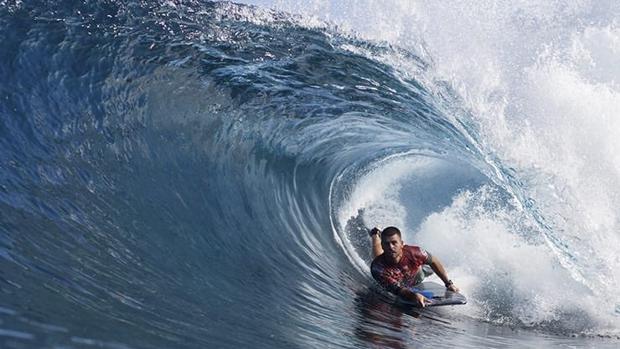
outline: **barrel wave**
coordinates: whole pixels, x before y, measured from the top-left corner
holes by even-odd
[[[0,281],[0,342],[2,347],[101,348],[268,348],[456,346],[469,347],[592,345],[613,347],[618,344],[620,300],[615,293],[618,261],[610,250],[595,253],[604,240],[616,239],[614,219],[602,214],[602,226],[592,227],[573,217],[585,231],[580,235],[570,230],[572,204],[558,206],[552,199],[560,176],[532,171],[515,157],[522,147],[510,154],[488,127],[491,121],[469,103],[469,96],[438,72],[441,63],[422,39],[415,45],[404,46],[355,34],[330,22],[252,6],[218,2],[118,2],[114,1],[0,2]],[[376,287],[367,270],[371,260],[368,227],[401,226],[406,242],[419,244],[440,257],[469,300],[466,306],[420,312],[398,308],[392,297]],[[601,171],[614,174],[615,168],[601,166]],[[542,68],[532,74],[553,74]]]

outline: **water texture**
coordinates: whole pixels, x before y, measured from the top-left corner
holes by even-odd
[[[198,1],[0,1],[0,348],[171,348],[564,347],[618,347],[620,333],[619,260],[620,148],[620,92],[618,4],[601,2],[557,3],[437,2],[295,1],[249,1],[245,4]],[[367,227],[401,226],[406,242],[420,244],[439,257],[470,302],[466,305],[419,311],[401,307],[375,285],[369,274],[370,248]]]

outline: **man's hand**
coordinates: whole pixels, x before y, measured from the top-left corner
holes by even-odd
[[[460,291],[458,287],[456,287],[456,285],[452,283],[445,287],[447,288],[447,289],[451,291],[459,293],[458,292]]]
[[[376,236],[380,236],[380,232],[382,232],[376,227],[372,228],[369,232],[369,235],[372,237],[376,235]]]
[[[401,288],[397,295],[401,296],[402,298],[411,302],[415,302],[417,306],[424,308],[428,305],[432,304],[432,301],[420,293],[414,292],[406,288]]]
[[[418,304],[418,306],[423,308],[432,303],[432,301],[425,297],[420,293],[415,293],[415,298]]]

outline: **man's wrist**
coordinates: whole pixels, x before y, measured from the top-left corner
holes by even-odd
[[[446,288],[450,288],[449,287],[454,285],[454,284],[452,280],[448,280],[448,281],[444,283]]]

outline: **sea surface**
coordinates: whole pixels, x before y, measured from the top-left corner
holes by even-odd
[[[615,1],[329,1],[247,1],[243,4],[201,1],[0,1],[0,348],[397,348],[620,348],[620,53],[620,4]],[[376,286],[369,274],[371,255],[367,228],[398,226],[406,243],[422,246],[440,259],[469,301],[467,305],[419,310],[404,307]]]

